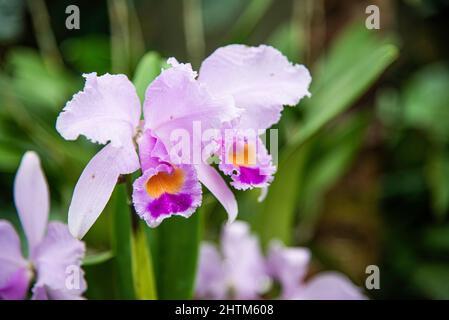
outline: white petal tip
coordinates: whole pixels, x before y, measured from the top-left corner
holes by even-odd
[[[261,189],[261,192],[258,198],[257,197],[257,201],[260,203],[262,202],[266,199],[268,192],[268,187],[265,187]]]
[[[69,223],[68,225],[69,231],[73,237],[79,240],[80,240],[84,237],[87,232],[80,232],[82,231],[78,228]]]

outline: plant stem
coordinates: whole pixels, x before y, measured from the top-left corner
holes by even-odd
[[[47,8],[43,0],[28,0],[27,2],[32,20],[33,26],[35,31],[35,35],[38,43],[39,48],[44,59],[47,64],[47,67],[55,66],[61,67],[63,63],[54,35],[51,28],[50,19]]]
[[[126,175],[125,180],[126,184],[127,196],[127,201],[129,209],[131,216],[131,222],[132,232],[134,233],[137,231],[139,223],[139,219],[136,211],[135,210],[132,199],[133,188],[132,183],[132,176],[130,175]]]
[[[201,4],[201,0],[183,0],[184,6],[183,10],[184,16],[184,22],[185,36],[187,51],[190,61],[195,65],[193,66],[198,66],[204,57],[205,49],[205,45],[203,24]]]

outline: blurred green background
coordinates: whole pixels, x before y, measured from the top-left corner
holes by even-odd
[[[13,178],[22,154],[27,150],[36,150],[42,159],[52,195],[51,219],[65,220],[73,188],[84,166],[98,148],[84,140],[65,142],[54,129],[56,117],[68,99],[83,86],[82,72],[125,73],[138,84],[143,76],[134,71],[144,55],[140,68],[149,77],[158,73],[165,57],[173,56],[198,68],[202,60],[216,48],[229,43],[270,44],[282,51],[291,61],[305,64],[312,72],[312,98],[301,101],[299,108],[286,108],[279,124],[279,171],[264,203],[256,202],[259,191],[237,192],[241,218],[250,222],[265,246],[274,237],[292,245],[305,245],[312,249],[314,261],[311,273],[331,269],[343,272],[359,285],[364,286],[366,265],[380,265],[381,289],[366,292],[373,299],[407,298],[449,299],[449,48],[447,37],[449,26],[449,0],[373,0],[369,1],[307,0],[169,0],[165,1],[123,0],[94,1],[80,0],[0,0],[0,210],[0,216],[19,224],[12,200]],[[191,298],[199,239],[216,239],[226,216],[222,207],[207,193],[202,207],[189,221],[175,218],[163,223],[157,231],[145,230],[144,241],[149,240],[159,298]],[[122,241],[118,219],[126,204],[121,197],[125,189],[119,185],[105,212],[86,238],[89,254],[85,265],[89,286],[87,298],[129,298],[146,296],[128,284],[140,271],[124,272],[136,248]],[[370,3],[380,7],[380,30],[367,30],[365,9]],[[80,8],[80,30],[67,30],[65,8],[73,3]],[[186,267],[183,274],[179,274],[177,262]]]

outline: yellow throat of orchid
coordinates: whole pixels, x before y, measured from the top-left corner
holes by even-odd
[[[233,165],[238,166],[243,166],[248,167],[252,166],[256,164],[256,151],[253,145],[248,144],[250,143],[245,142],[243,148],[239,147],[237,147],[235,151],[231,148],[229,155],[230,161]]]
[[[183,170],[179,168],[175,168],[171,174],[166,172],[160,172],[149,179],[146,184],[146,190],[149,195],[153,198],[157,198],[164,193],[168,193],[172,194],[176,193],[180,191],[183,185],[184,181],[184,174]]]

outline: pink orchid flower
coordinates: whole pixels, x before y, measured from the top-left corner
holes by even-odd
[[[282,289],[281,298],[292,300],[362,300],[366,299],[360,288],[356,286],[344,275],[340,273],[331,271],[322,272],[306,281],[303,279],[306,277],[311,257],[310,251],[306,248],[292,247],[285,247],[280,241],[271,241],[267,262],[268,269],[272,277],[281,284]]]
[[[144,124],[140,122],[141,106],[135,88],[125,75],[105,75],[98,77],[95,73],[87,74],[84,90],[78,93],[67,104],[57,120],[56,128],[65,139],[74,140],[83,135],[92,141],[107,145],[95,155],[84,170],[76,185],[69,210],[69,228],[72,234],[79,238],[83,237],[101,213],[109,200],[120,175],[133,173],[142,167],[143,176],[136,181],[134,201],[138,213],[150,226],[155,227],[165,218],[174,214],[188,216],[201,204],[201,190],[199,180],[211,191],[224,206],[232,220],[237,214],[237,205],[234,196],[220,176],[213,168],[205,164],[176,166],[170,162],[167,151],[172,130],[181,128],[191,132],[193,120],[200,122],[204,128],[220,127],[224,122],[233,120],[238,114],[238,109],[234,107],[232,99],[212,97],[195,79],[196,75],[188,64],[178,64],[170,60],[174,65],[160,74],[147,89],[143,106]],[[140,163],[136,150],[135,144],[139,145]]]
[[[356,287],[345,275],[335,272],[324,272],[317,275],[310,280],[304,281],[310,260],[310,253],[308,249],[302,248],[286,248],[279,242],[273,241],[270,246],[268,257],[264,258],[257,238],[250,233],[249,225],[245,222],[237,221],[232,224],[225,225],[221,237],[220,250],[214,245],[204,241],[201,246],[196,288],[196,294],[198,298],[219,299],[233,298],[238,299],[259,299],[269,291],[271,283],[278,282],[281,286],[281,294],[279,298],[301,300],[311,299],[322,300],[330,299],[343,300],[366,299],[360,288]]]
[[[129,174],[142,168],[142,176],[134,182],[133,202],[138,214],[153,228],[172,215],[190,216],[201,203],[201,181],[226,209],[230,222],[237,217],[237,204],[233,194],[218,172],[206,162],[180,164],[174,161],[169,149],[172,144],[171,135],[175,130],[182,129],[194,137],[193,122],[200,123],[202,130],[252,128],[265,129],[278,121],[283,105],[296,105],[303,96],[309,95],[307,89],[311,78],[305,67],[290,64],[286,58],[274,48],[262,46],[256,48],[237,45],[231,45],[218,50],[203,62],[198,77],[189,64],[181,64],[172,58],[167,61],[173,66],[162,72],[147,88],[143,109],[144,120],[141,124],[141,107],[134,86],[124,75],[105,75],[97,77],[95,73],[85,75],[86,79],[84,90],[78,93],[67,104],[57,120],[56,129],[66,140],[74,140],[83,135],[92,141],[106,145],[87,165],[76,185],[69,210],[69,229],[74,236],[81,238],[91,227],[106,206],[120,175]],[[226,167],[227,158],[222,159],[221,170],[232,177],[234,187],[242,189],[253,187],[266,187],[271,180],[275,169],[263,143],[251,144],[243,137],[242,153],[255,152],[261,160],[252,165],[231,160],[231,167]],[[229,154],[219,150],[218,155]]]
[[[139,151],[143,174],[134,184],[133,199],[137,213],[151,226],[156,226],[164,219],[175,213],[186,217],[190,216],[201,203],[201,187],[196,178],[195,170],[199,178],[221,202],[229,214],[229,221],[233,221],[237,214],[237,206],[227,187],[214,169],[206,164],[200,163],[193,167],[188,165],[180,166],[175,169],[168,162],[168,153],[163,144],[158,144],[158,137],[167,145],[170,133],[175,129],[191,127],[194,120],[205,119],[206,128],[230,129],[238,134],[239,130],[248,129],[261,133],[279,120],[283,105],[296,105],[305,96],[309,96],[308,88],[311,80],[310,74],[304,66],[293,65],[277,50],[269,46],[249,47],[241,45],[230,45],[214,51],[201,65],[196,85],[209,95],[220,101],[227,101],[221,105],[223,113],[226,117],[217,123],[208,110],[195,107],[196,99],[192,99],[193,91],[187,92],[185,87],[175,92],[168,89],[179,83],[178,75],[156,79],[150,86],[146,95],[147,106],[144,110],[145,116],[145,128],[151,131],[140,145]],[[255,187],[266,188],[273,178],[276,169],[262,141],[258,136],[251,141],[248,136],[233,137],[231,144],[226,143],[226,137],[221,136],[217,144],[221,146],[217,152],[220,159],[219,170],[232,177],[231,185],[238,189],[246,189]],[[197,114],[186,118],[182,126],[170,120],[173,115],[186,113],[190,108]],[[190,79],[195,79],[196,75],[189,65],[182,65],[172,58],[168,61],[177,68],[181,68],[190,74]],[[156,124],[161,119],[172,124],[161,131]],[[249,158],[255,161],[250,163]]]
[[[233,298],[242,299],[255,299],[259,297],[269,289],[270,283],[270,279],[261,250],[258,238],[250,234],[249,225],[241,221],[235,221],[234,223],[226,225],[222,231],[219,250],[214,244],[207,242],[201,243],[199,266],[197,275],[196,294],[199,298],[225,299],[230,297],[228,293],[232,292]]]
[[[49,208],[49,192],[45,177],[40,165],[40,160],[35,152],[27,152],[23,158],[15,178],[14,189],[14,199],[22,226],[24,230],[28,244],[28,258],[24,258],[21,251],[21,246],[19,237],[11,224],[5,220],[0,220],[0,299],[22,299],[26,297],[31,280],[35,274],[36,280],[32,290],[32,299],[80,299],[87,286],[83,277],[83,273],[80,267],[85,251],[84,243],[72,237],[66,225],[59,222],[48,222]],[[78,273],[79,283],[71,283],[68,278],[70,270]]]

